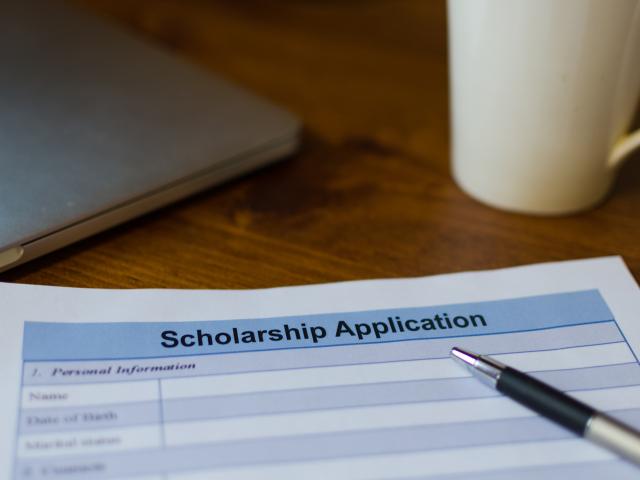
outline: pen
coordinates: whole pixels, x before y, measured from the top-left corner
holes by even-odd
[[[474,376],[495,389],[541,415],[550,419],[577,434],[612,451],[640,466],[640,432],[601,412],[526,374],[505,365],[487,356],[480,355],[455,347],[450,352],[452,357],[468,369]]]

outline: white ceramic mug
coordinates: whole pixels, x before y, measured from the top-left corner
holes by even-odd
[[[630,152],[640,146],[640,131],[628,133],[640,91],[640,0],[448,0],[453,149],[453,175],[460,186],[474,198],[499,208],[535,214],[562,214],[586,209],[601,201],[610,189],[617,167]]]

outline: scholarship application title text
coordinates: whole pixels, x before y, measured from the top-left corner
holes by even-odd
[[[364,322],[350,322],[346,320],[339,320],[333,328],[321,325],[311,325],[304,322],[293,325],[284,323],[276,328],[255,329],[233,328],[211,331],[201,329],[185,332],[167,329],[161,332],[161,345],[168,349],[179,347],[183,348],[249,344],[297,342],[319,344],[332,338],[349,342],[366,342],[401,334],[405,339],[412,334],[419,338],[423,338],[426,332],[434,332],[443,330],[474,329],[487,327],[487,320],[479,314],[449,316],[446,312],[429,318],[415,319],[403,319],[399,316],[389,317],[384,321]]]

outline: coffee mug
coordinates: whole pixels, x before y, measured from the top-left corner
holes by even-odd
[[[474,198],[498,208],[533,214],[564,214],[586,209],[600,202],[609,191],[619,166],[632,151],[640,147],[640,131],[628,133],[640,92],[640,0],[448,0],[450,67],[453,150],[452,155],[453,176],[461,188]]]

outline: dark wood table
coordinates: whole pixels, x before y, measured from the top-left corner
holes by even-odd
[[[207,0],[83,0],[81,4],[198,64],[215,71],[289,108],[305,121],[303,150],[293,158],[146,216],[0,275],[2,281],[89,287],[250,288],[380,277],[413,276],[614,254],[622,255],[636,276],[640,279],[640,159],[637,154],[623,169],[614,192],[605,204],[590,212],[563,218],[536,218],[500,212],[474,202],[460,191],[449,175],[449,142],[445,5],[443,1],[407,0],[382,1],[346,0],[221,1]]]

